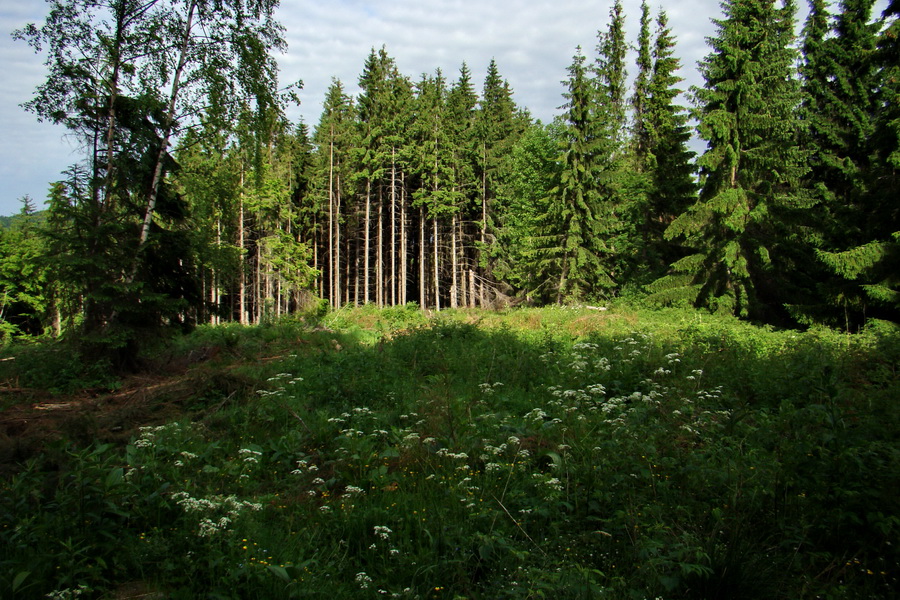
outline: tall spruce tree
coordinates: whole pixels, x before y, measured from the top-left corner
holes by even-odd
[[[800,243],[798,217],[807,204],[798,184],[805,171],[805,158],[799,145],[796,113],[800,98],[795,72],[794,25],[795,5],[787,0],[778,8],[773,0],[725,0],[723,20],[716,20],[717,34],[708,40],[713,50],[699,65],[706,85],[694,91],[700,136],[708,142],[708,150],[699,160],[702,189],[698,201],[667,228],[666,237],[682,239],[692,252],[672,265],[675,274],[660,284],[667,287],[670,300],[674,292],[700,306],[759,319],[777,319],[780,305],[794,301],[795,287],[800,274],[792,251]]]
[[[318,169],[319,177],[315,182],[315,197],[320,204],[322,213],[321,236],[322,259],[319,268],[324,278],[322,283],[323,297],[327,297],[333,307],[339,307],[342,303],[341,295],[343,279],[341,248],[342,228],[349,198],[352,138],[354,125],[351,100],[344,91],[343,84],[338,80],[333,80],[327,92],[320,121],[315,130],[313,141],[317,148]]]
[[[847,327],[859,326],[870,312],[870,304],[881,303],[873,294],[873,284],[863,273],[873,275],[872,268],[882,254],[892,231],[883,228],[891,220],[882,200],[885,187],[878,177],[882,165],[873,146],[875,136],[879,134],[880,90],[887,65],[879,64],[878,34],[881,24],[873,19],[874,0],[842,0],[832,16],[823,0],[814,0],[804,29],[803,96],[803,117],[808,126],[806,141],[808,145],[810,171],[805,180],[822,207],[816,213],[819,238],[816,243],[820,260],[817,302],[798,308],[805,317]]]
[[[476,171],[481,153],[478,141],[478,96],[474,90],[468,65],[462,63],[457,81],[452,85],[447,97],[447,112],[452,192],[457,206],[452,216],[451,230],[451,267],[453,271],[451,287],[451,305],[474,307],[476,303],[475,276],[478,258],[473,238],[474,232],[470,215],[473,207],[477,205],[483,188],[477,178]]]
[[[658,13],[655,37],[650,32],[651,21],[648,4],[643,2],[637,59],[638,73],[631,101],[633,110],[632,129],[626,173],[622,176],[624,196],[628,199],[624,216],[627,234],[628,262],[625,278],[628,284],[636,286],[649,283],[662,276],[670,264],[680,257],[676,244],[664,239],[663,234],[669,223],[695,200],[696,188],[693,178],[695,169],[692,163],[694,155],[688,148],[691,133],[687,123],[687,112],[675,102],[681,91],[677,86],[683,80],[676,74],[681,63],[674,55],[675,42],[665,12]]]
[[[878,86],[873,95],[873,107],[871,133],[866,145],[870,159],[865,196],[856,201],[865,215],[853,222],[865,225],[836,250],[822,250],[819,255],[828,268],[842,279],[844,289],[851,287],[851,292],[840,299],[846,307],[848,297],[855,301],[856,315],[845,314],[846,324],[850,326],[853,315],[860,322],[867,317],[879,317],[900,320],[900,206],[897,201],[900,194],[900,110],[900,16],[900,2],[892,0],[883,14],[883,21],[861,30],[869,33],[875,28],[880,29],[875,52],[871,55],[872,65],[878,75]],[[848,30],[860,32],[861,28],[845,26]]]
[[[504,163],[515,140],[516,128],[516,109],[509,84],[501,76],[496,62],[493,58],[489,64],[477,113],[476,130],[478,175],[480,179],[480,214],[473,219],[480,224],[478,245],[480,274],[478,295],[480,305],[486,305],[493,283],[493,258],[499,251],[496,247],[496,224],[493,217],[500,211],[495,205],[504,176]]]
[[[534,244],[540,257],[538,285],[530,294],[559,302],[587,299],[612,288],[615,284],[604,264],[605,246],[602,226],[603,195],[609,191],[603,186],[604,160],[608,155],[603,146],[608,142],[606,123],[598,117],[596,91],[585,64],[585,57],[579,47],[568,70],[569,76],[566,82],[565,126],[559,160],[558,182],[550,191],[546,214],[539,220]]]
[[[657,26],[652,52],[653,67],[648,87],[648,97],[645,103],[642,135],[646,135],[646,153],[644,160],[652,179],[641,221],[645,240],[645,266],[651,277],[659,277],[666,267],[682,256],[680,248],[665,238],[664,233],[669,224],[696,200],[697,188],[694,178],[696,168],[693,162],[695,153],[688,148],[691,136],[687,111],[676,102],[681,90],[678,86],[683,79],[677,75],[681,63],[674,54],[675,40],[669,27],[666,13],[661,10],[657,17]]]
[[[609,133],[615,143],[615,154],[617,159],[623,150],[627,134],[627,70],[625,62],[628,46],[625,35],[625,15],[621,0],[615,0],[609,14],[610,20],[606,31],[598,31],[597,57],[594,65],[595,81],[598,88],[598,100],[604,107],[605,117],[610,127]]]

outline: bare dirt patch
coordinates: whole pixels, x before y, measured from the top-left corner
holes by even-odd
[[[254,383],[235,372],[235,365],[214,364],[210,359],[214,354],[200,362],[192,361],[188,364],[173,362],[149,372],[125,376],[117,390],[83,390],[74,394],[54,396],[45,391],[0,386],[0,405],[5,406],[0,412],[0,473],[15,471],[27,460],[58,440],[66,440],[79,445],[92,443],[126,443],[142,426],[162,424],[181,417],[217,408],[235,397],[241,397]]]

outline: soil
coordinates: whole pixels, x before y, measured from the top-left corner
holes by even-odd
[[[184,416],[208,411],[224,404],[254,383],[236,373],[234,364],[224,364],[216,358],[218,352],[213,348],[198,360],[171,361],[164,365],[153,365],[142,372],[124,376],[116,390],[90,389],[67,395],[52,395],[44,390],[11,387],[0,382],[0,429],[0,476],[18,471],[25,461],[62,441],[84,447],[92,442],[126,444],[142,426],[159,425]]]

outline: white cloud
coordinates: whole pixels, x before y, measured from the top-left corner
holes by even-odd
[[[578,44],[589,57],[594,55],[597,31],[606,27],[611,0],[588,2],[581,0],[303,0],[283,0],[277,16],[286,28],[289,53],[279,57],[284,83],[303,79],[302,106],[291,111],[292,119],[302,117],[312,127],[319,119],[321,104],[333,76],[342,80],[349,94],[357,93],[357,80],[370,49],[385,46],[403,73],[415,80],[440,68],[450,83],[456,80],[463,60],[471,69],[476,90],[480,90],[490,59],[496,59],[501,75],[510,82],[516,102],[544,121],[551,120],[562,101],[562,81]],[[42,22],[46,5],[31,0],[18,3],[6,2],[0,10],[0,49],[4,67],[0,74],[0,126],[5,138],[0,150],[0,175],[4,182],[0,196],[0,215],[18,211],[18,199],[26,193],[41,201],[45,196],[48,185],[74,158],[60,128],[37,124],[35,118],[17,106],[27,100],[44,75],[41,57],[34,55],[23,42],[13,42],[8,33],[30,21]],[[720,16],[719,0],[651,0],[653,12],[662,1],[678,41],[676,52],[683,64],[684,87],[700,83],[695,64],[709,52],[704,39],[715,31],[710,19]],[[640,10],[640,0],[624,0],[629,41],[636,40]]]

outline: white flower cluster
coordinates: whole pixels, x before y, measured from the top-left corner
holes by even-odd
[[[489,396],[495,394],[498,388],[504,385],[502,382],[496,382],[492,384],[490,383],[483,383],[478,385],[482,393],[483,394]]]
[[[251,464],[257,464],[262,453],[248,448],[238,450],[241,457],[244,463]]]
[[[240,500],[235,496],[231,495],[226,497],[216,496],[209,498],[194,498],[185,491],[172,493],[172,498],[187,514],[200,513],[225,513],[218,516],[214,514],[201,517],[198,524],[198,534],[202,537],[210,537],[220,531],[227,529],[234,519],[246,510],[257,511],[262,509],[262,504]]]

